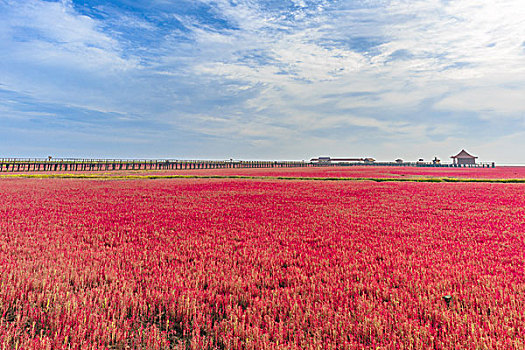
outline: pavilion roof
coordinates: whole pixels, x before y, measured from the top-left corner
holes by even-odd
[[[457,155],[453,156],[450,157],[452,158],[479,158],[476,156],[474,156],[470,154],[463,149]]]

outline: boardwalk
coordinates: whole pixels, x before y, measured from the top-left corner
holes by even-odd
[[[121,160],[97,159],[0,159],[0,172],[44,172],[67,171],[107,171],[130,170],[175,170],[198,169],[248,168],[280,168],[301,167],[312,166],[308,163],[300,161],[224,161],[202,160]]]
[[[279,168],[312,167],[357,166],[434,167],[495,167],[495,163],[479,163],[466,165],[450,164],[439,164],[415,162],[396,163],[392,162],[358,162],[336,163],[313,162],[299,161],[228,161],[206,160],[123,160],[101,159],[31,159],[10,158],[6,159],[0,159],[0,172],[57,172],[66,171],[70,172],[81,171],[107,171],[140,170],[178,170],[203,169],[248,168]]]

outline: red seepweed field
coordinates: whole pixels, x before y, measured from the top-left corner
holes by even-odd
[[[169,170],[133,170],[95,171],[82,173],[65,171],[59,172],[44,172],[28,173],[38,176],[42,174],[49,175],[78,175],[112,177],[131,176],[157,176],[162,177],[179,176],[240,177],[283,177],[312,179],[317,178],[330,178],[339,179],[343,178],[354,179],[391,179],[406,180],[423,178],[428,179],[436,178],[453,179],[501,180],[516,179],[525,181],[525,166],[500,166],[493,168],[465,168],[394,166],[331,166],[329,167],[277,168],[239,168],[205,169]],[[0,173],[0,177],[12,175],[14,173]]]
[[[523,349],[525,345],[525,184],[492,183],[442,183],[346,181],[315,181],[212,179],[111,180],[13,178],[0,180],[0,260],[2,264],[0,294],[0,343],[4,349],[440,349]]]
[[[127,174],[147,174],[169,175],[226,176],[282,177],[309,178],[367,178],[374,179],[389,178],[400,179],[423,178],[445,178],[468,179],[525,179],[525,166],[506,166],[491,168],[457,168],[435,167],[391,166],[334,166],[330,167],[281,168],[245,168],[211,169],[174,170],[164,171],[135,171],[123,172]]]

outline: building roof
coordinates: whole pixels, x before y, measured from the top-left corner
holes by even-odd
[[[334,158],[330,160],[335,161],[341,161],[345,162],[343,161],[350,162],[356,162],[363,161],[363,158]]]
[[[463,149],[463,150],[456,155],[455,156],[451,156],[451,158],[479,158],[476,156],[474,156],[470,154]]]
[[[363,158],[339,158],[323,157],[319,157],[317,158],[313,158],[309,161],[324,161],[343,162],[358,162],[366,160]]]

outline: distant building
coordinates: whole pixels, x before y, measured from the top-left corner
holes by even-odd
[[[434,163],[432,164],[440,164],[441,162],[441,160],[436,157],[435,157],[432,162]]]
[[[403,163],[403,160],[399,158],[394,161],[397,163]]]
[[[453,163],[456,164],[460,165],[471,164],[475,164],[478,157],[472,155],[467,152],[464,149],[456,155],[450,157],[453,159]]]
[[[357,162],[361,162],[366,160],[362,158],[334,158],[322,156],[317,158],[313,158],[309,161],[313,162],[324,163],[342,163]]]
[[[317,161],[320,163],[329,163],[331,162],[331,158],[329,157],[319,157]]]
[[[332,158],[334,159],[330,159],[334,162],[359,162],[363,160],[362,158]]]
[[[366,158],[365,158],[362,160],[366,163],[372,163],[376,161],[374,158],[368,157]]]

